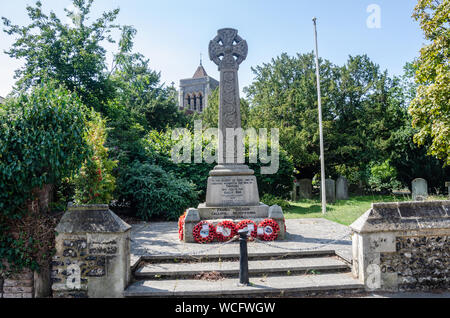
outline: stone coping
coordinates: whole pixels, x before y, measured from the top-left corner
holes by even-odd
[[[114,213],[109,209],[108,205],[82,205],[78,206],[70,204],[67,211],[65,212],[55,230],[57,233],[117,233],[129,231],[132,227],[122,220]]]
[[[409,202],[374,203],[370,209],[349,227],[355,232],[362,233],[396,231],[406,231],[432,229],[450,229],[450,201],[413,201]]]

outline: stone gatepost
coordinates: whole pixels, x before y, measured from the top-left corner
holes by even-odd
[[[130,266],[130,226],[123,221],[109,209],[107,205],[93,205],[79,206],[69,205],[68,210],[63,216],[56,229],[57,234],[56,241],[56,254],[53,259],[52,265],[53,297],[60,298],[116,298],[121,297],[130,280],[131,275]]]
[[[353,257],[352,271],[353,275],[366,285],[367,290],[404,291],[443,289],[450,289],[449,275],[450,261],[450,201],[427,201],[419,202],[382,203],[373,204],[372,208],[351,225]]]

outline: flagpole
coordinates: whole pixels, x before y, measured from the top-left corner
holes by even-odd
[[[325,171],[324,148],[323,130],[322,119],[321,91],[320,84],[319,56],[318,51],[317,31],[317,27],[316,23],[317,19],[316,17],[313,18],[314,28],[315,43],[316,59],[316,71],[317,83],[318,103],[319,123],[320,145],[321,174],[321,183],[322,205],[322,213],[326,215],[326,192]]]

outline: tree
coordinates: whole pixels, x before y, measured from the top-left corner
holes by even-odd
[[[292,156],[295,166],[299,169],[302,176],[312,178],[319,167],[319,143],[316,83],[315,74],[315,62],[313,53],[304,54],[291,57],[285,53],[269,62],[251,69],[256,77],[252,84],[244,89],[249,100],[250,108],[248,126],[256,128],[280,128],[280,145]],[[333,100],[335,85],[332,79],[334,75],[334,66],[328,61],[320,60],[322,80],[324,128],[328,129],[333,118],[331,101]],[[329,148],[326,143],[326,152]]]
[[[450,162],[450,66],[449,62],[450,52],[450,34],[449,30],[450,14],[450,0],[419,0],[414,10],[413,18],[419,21],[426,39],[431,42],[420,50],[420,56],[415,64],[417,68],[416,80],[419,85],[416,96],[412,102],[409,110],[412,117],[412,125],[419,130],[413,140],[420,145],[425,145],[428,141],[432,141],[427,153],[442,159],[448,166]]]
[[[119,53],[128,49],[130,36],[133,32],[133,28],[120,26],[113,24],[119,14],[119,9],[107,12],[90,24],[87,23],[93,0],[73,0],[74,10],[65,9],[67,17],[71,19],[73,25],[65,24],[52,11],[48,16],[43,12],[41,1],[36,1],[35,6],[27,6],[28,15],[31,20],[30,24],[26,26],[13,25],[7,18],[2,17],[6,33],[17,37],[10,50],[4,52],[11,57],[17,59],[22,59],[26,62],[23,67],[17,70],[15,75],[16,81],[15,91],[28,90],[42,82],[44,78],[50,78],[62,84],[70,91],[77,94],[86,105],[102,113],[107,102],[114,95],[114,90],[105,61],[106,49],[102,46],[103,42],[116,43],[111,35],[112,31],[117,29],[122,31],[122,38],[119,43]]]

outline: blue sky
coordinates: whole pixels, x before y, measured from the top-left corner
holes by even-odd
[[[417,22],[410,17],[417,0],[229,0],[225,1],[211,0],[95,0],[92,17],[97,17],[101,12],[119,7],[121,11],[118,23],[132,25],[139,31],[135,39],[135,50],[143,54],[150,59],[151,68],[161,72],[162,80],[169,85],[173,81],[177,87],[180,79],[192,77],[199,63],[200,53],[203,53],[203,65],[210,76],[219,79],[217,68],[208,58],[208,44],[219,28],[230,27],[238,29],[240,36],[247,40],[249,48],[248,58],[240,67],[239,78],[241,89],[251,83],[253,79],[252,67],[265,63],[284,52],[291,54],[311,52],[314,48],[312,16],[316,16],[318,20],[319,55],[338,65],[344,64],[349,55],[366,54],[373,60],[392,75],[401,75],[404,64],[418,56],[424,41],[422,33]],[[9,58],[3,51],[10,47],[14,40],[5,33],[0,32],[0,95],[4,96],[9,93],[14,82],[14,70],[20,66],[20,62]],[[33,0],[18,0],[12,1],[0,0],[0,15],[8,18],[15,24],[23,25],[28,23],[25,8],[26,4],[33,4]],[[368,28],[366,21],[370,15],[367,11],[367,7],[372,4],[377,4],[381,10],[381,28]],[[70,6],[71,0],[42,0],[45,11],[54,10],[60,17],[63,13],[63,8]]]

